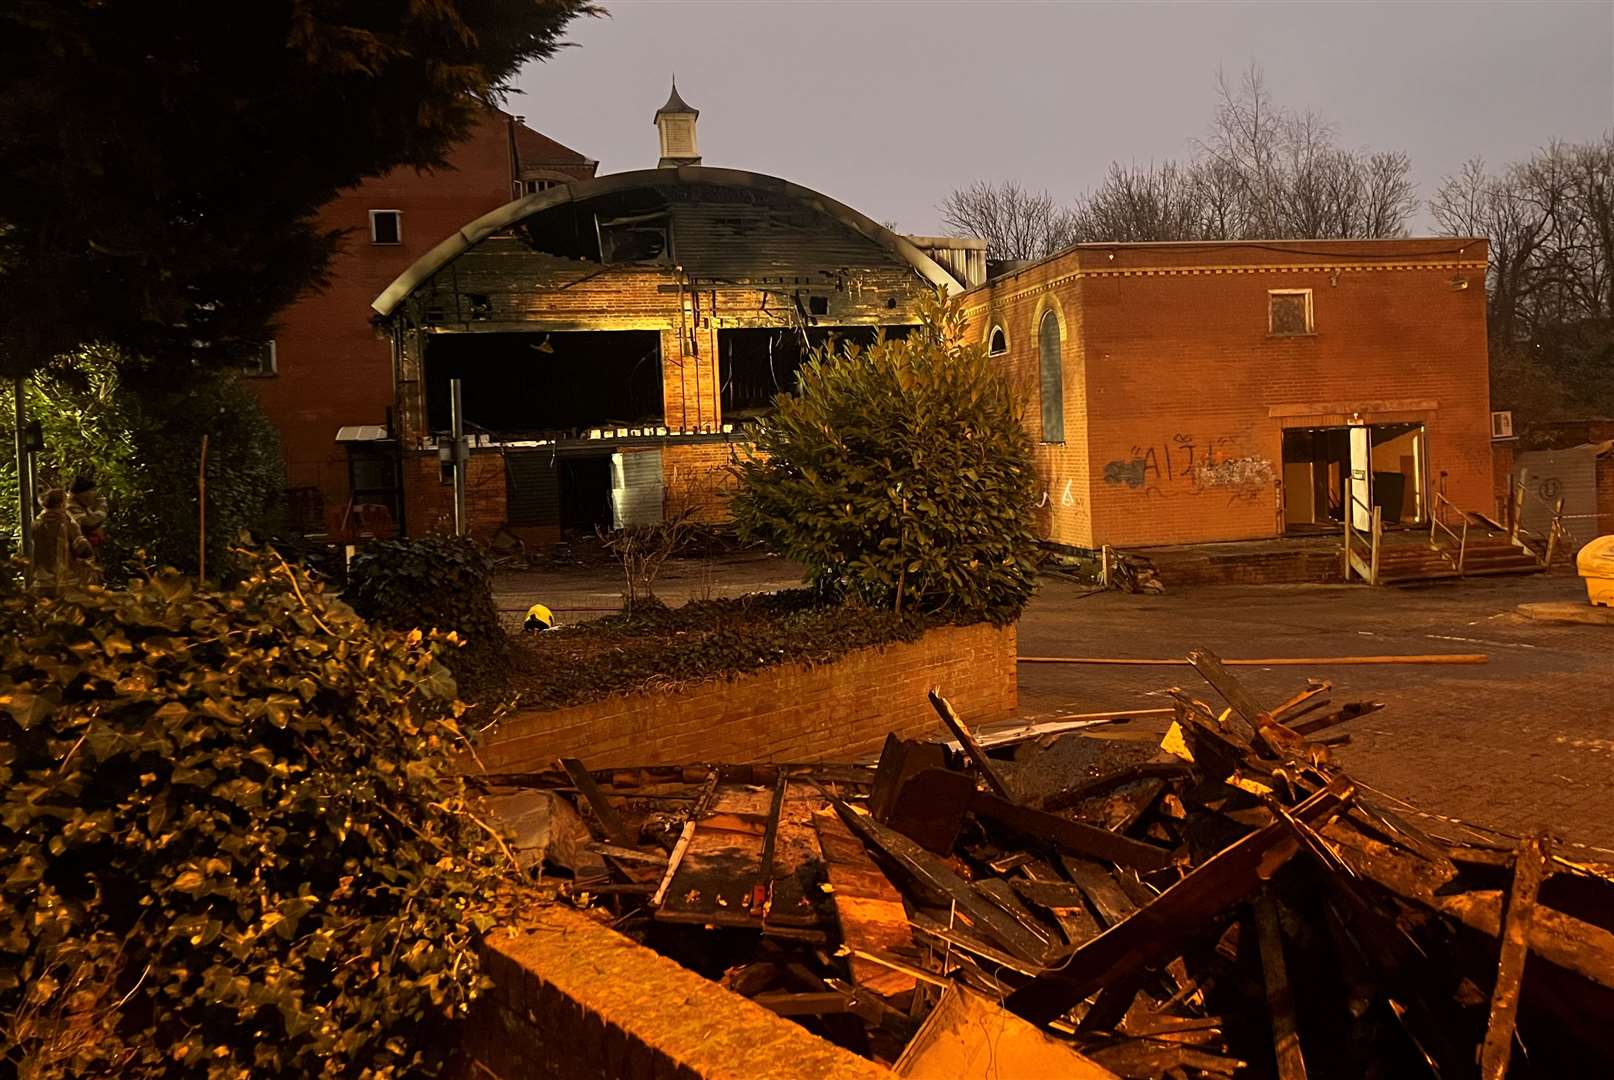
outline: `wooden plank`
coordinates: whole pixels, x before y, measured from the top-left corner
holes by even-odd
[[[600,824],[610,842],[624,848],[633,848],[639,839],[626,826],[605,797],[593,776],[578,758],[561,758],[560,763]]]
[[[1112,791],[1146,779],[1169,779],[1188,774],[1190,770],[1188,763],[1178,760],[1159,762],[1145,762],[1098,777],[1079,781],[1043,797],[1041,808],[1048,811],[1055,811],[1073,806],[1087,799],[1107,794]],[[1162,713],[1173,714],[1176,709],[1163,709]]]
[[[946,769],[947,755],[943,747],[935,743],[904,740],[893,733],[887,735],[875,772],[875,777],[868,804],[870,810],[878,820],[889,824],[891,811],[901,790],[911,776],[925,769]]]
[[[1029,886],[1037,888],[1047,887],[1063,890],[1074,890],[1074,902],[1067,906],[1043,904],[1041,900],[1032,899],[1032,902],[1047,906],[1069,945],[1079,945],[1099,934],[1099,928],[1079,889],[1058,877],[1052,866],[1040,860],[1031,860],[1020,869],[1025,878],[1015,882],[1015,887]],[[1061,900],[1073,896],[1068,891],[1057,894],[1045,894],[1048,900]]]
[[[1519,846],[1507,908],[1504,916],[1498,972],[1491,997],[1489,1022],[1481,1053],[1481,1080],[1503,1080],[1510,1060],[1522,979],[1528,958],[1530,929],[1536,909],[1537,897],[1544,873],[1548,842],[1545,836],[1526,838]]]
[[[997,906],[975,891],[971,885],[935,856],[907,837],[877,822],[868,814],[852,808],[838,798],[830,801],[848,829],[866,843],[882,852],[927,892],[957,906],[957,910],[977,929],[1014,954],[1034,962],[1044,955],[1044,943]]]
[[[1115,1075],[1069,1046],[1008,1013],[991,1000],[955,985],[948,989],[893,1066],[892,1073],[907,1080],[1003,1080],[1007,1078],[1061,1078],[1065,1080],[1119,1080]]]
[[[983,792],[977,792],[970,803],[970,810],[979,816],[989,818],[1012,828],[1054,843],[1068,851],[1149,871],[1171,865],[1172,853],[1168,850],[1087,824],[1016,804]]]
[[[782,772],[777,778],[768,816],[759,863],[759,872],[749,900],[750,913],[754,916],[763,916],[770,905],[778,827],[788,779]]]
[[[1072,953],[1056,971],[1041,976],[1009,997],[1006,1005],[1017,1014],[1038,1023],[1053,1021],[1097,989],[1137,969],[1161,965],[1181,953],[1182,944],[1209,920],[1245,898],[1300,848],[1285,824],[1275,821],[1217,853],[1159,896]],[[1330,819],[1341,811],[1352,790],[1346,783],[1338,782],[1294,807],[1292,816],[1311,825]]]
[[[834,918],[822,885],[828,880],[814,823],[814,813],[824,802],[816,789],[805,783],[790,781],[786,787],[778,819],[768,896],[763,919],[765,929],[776,927],[826,927]]]
[[[1042,941],[1044,948],[1041,956],[1046,957],[1056,944],[1056,937],[1052,928],[1045,925],[1024,905],[1009,882],[1001,878],[986,878],[974,883],[976,890],[1000,907],[1030,933]]]
[[[851,950],[850,971],[855,984],[888,996],[903,993],[915,987],[915,976],[859,954],[868,953],[901,958],[916,955],[912,932],[901,895],[872,861],[862,843],[849,831],[836,813],[827,809],[811,814],[831,892],[830,897],[841,931],[841,941]]]
[[[1451,916],[1471,928],[1496,938],[1501,935],[1504,903],[1501,890],[1478,890],[1462,893],[1436,892],[1451,879],[1448,873],[1411,854],[1379,842],[1344,824],[1322,830],[1350,869],[1405,898]],[[1614,933],[1543,905],[1535,907],[1527,933],[1528,949],[1536,957],[1614,990]]]
[[[1295,1007],[1287,971],[1276,904],[1269,894],[1263,894],[1253,904],[1257,933],[1279,1080],[1307,1080],[1307,1071],[1300,1045]]]
[[[1010,799],[1009,790],[986,753],[967,726],[957,715],[951,704],[933,688],[928,695],[931,703],[945,725],[961,745],[965,754],[995,794],[1004,799]]]
[[[1224,666],[1278,667],[1283,666],[1342,666],[1416,664],[1484,664],[1488,662],[1488,654],[1412,654],[1408,655],[1376,655],[1321,657],[1295,657],[1222,659]],[[1172,666],[1191,666],[1189,660],[1177,658],[1042,657],[1018,656],[1017,663],[1048,663],[1102,665]]]
[[[727,926],[760,927],[760,919],[751,914],[751,892],[761,873],[761,854],[774,792],[745,785],[719,784],[708,813],[695,820],[693,835],[656,914],[657,920]]]
[[[1067,873],[1085,895],[1106,928],[1123,921],[1136,910],[1137,906],[1105,868],[1089,861],[1065,857],[1061,861]]]

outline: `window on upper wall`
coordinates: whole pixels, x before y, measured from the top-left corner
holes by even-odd
[[[1312,289],[1294,290],[1269,290],[1269,335],[1274,336],[1300,336],[1314,333]]]
[[[1061,334],[1058,319],[1054,312],[1048,311],[1043,315],[1038,332],[1040,367],[1042,442],[1064,443],[1063,419],[1062,364]]]
[[[1005,330],[1000,326],[993,326],[988,339],[988,354],[994,356],[1004,355],[1008,350],[1008,344]]]
[[[401,245],[401,210],[371,210],[369,214],[371,239],[373,245]]]
[[[250,377],[270,377],[278,374],[276,343],[271,340],[263,344],[260,348],[243,366],[243,373]]]
[[[551,179],[530,179],[523,182],[525,194],[535,194],[558,185],[561,182]]]

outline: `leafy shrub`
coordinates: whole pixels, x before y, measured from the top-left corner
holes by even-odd
[[[1035,488],[1030,445],[1008,382],[987,357],[984,346],[961,344],[962,316],[957,306],[936,298],[924,308],[922,325],[903,339],[883,339],[868,348],[820,349],[803,367],[798,393],[778,395],[773,413],[757,422],[751,434],[756,453],[736,467],[740,485],[729,505],[744,538],[760,540],[806,566],[813,585],[877,606],[1007,622],[1017,617],[1032,593],[1037,552],[1032,515]]]
[[[343,597],[362,617],[398,630],[434,628],[454,632],[464,644],[459,650],[447,650],[442,658],[455,676],[477,690],[498,678],[508,660],[508,639],[500,624],[492,590],[492,566],[487,551],[470,539],[445,535],[375,542],[363,546],[351,564]]]
[[[99,553],[105,568],[114,576],[132,565],[135,552],[143,549],[154,563],[195,571],[198,561],[197,481],[202,435],[208,435],[207,486],[208,576],[228,573],[231,547],[243,529],[263,534],[274,531],[285,485],[278,434],[252,393],[231,373],[201,373],[178,389],[139,388],[128,383],[119,372],[128,363],[114,350],[96,347],[66,358],[29,379],[25,400],[27,415],[40,421],[47,449],[38,457],[39,489],[68,486],[78,474],[93,475],[109,505],[108,546]],[[14,457],[0,454],[0,528],[15,534],[17,508]],[[0,387],[0,439],[11,446],[14,411],[11,386]]]
[[[459,739],[453,681],[423,638],[371,628],[299,570],[257,558],[231,592],[199,592],[178,576],[159,576],[118,592],[95,590],[48,599],[13,593],[0,602],[0,1062],[26,1076],[184,1074],[226,1076],[390,1075],[430,1069],[452,1041],[444,1027],[477,990],[475,940],[492,918],[474,906],[492,892],[499,872],[496,841],[471,814],[447,754]]]

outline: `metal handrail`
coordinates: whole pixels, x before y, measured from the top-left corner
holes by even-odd
[[[1443,493],[1437,492],[1434,497],[1434,511],[1431,515],[1430,544],[1438,549],[1435,533],[1437,527],[1445,532],[1458,549],[1455,567],[1458,574],[1462,574],[1466,557],[1467,536],[1471,517],[1470,513],[1453,503]],[[1462,517],[1462,530],[1460,534],[1445,523],[1441,518],[1441,506],[1452,508]]]
[[[1368,584],[1378,584],[1379,558],[1382,535],[1382,517],[1380,507],[1370,507],[1350,491],[1343,515],[1344,546],[1343,555],[1345,580],[1349,581],[1351,570],[1351,555],[1358,531],[1354,524],[1354,509],[1358,506],[1368,512],[1370,524],[1366,541],[1369,571],[1367,578]]]

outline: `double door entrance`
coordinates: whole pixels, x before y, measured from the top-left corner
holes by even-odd
[[[1308,527],[1332,527],[1343,523],[1346,512],[1351,512],[1354,527],[1366,530],[1370,525],[1372,507],[1379,507],[1384,524],[1414,524],[1428,521],[1427,454],[1424,425],[1406,423],[1287,429],[1283,436],[1283,472],[1285,525],[1289,531],[1307,531]]]

